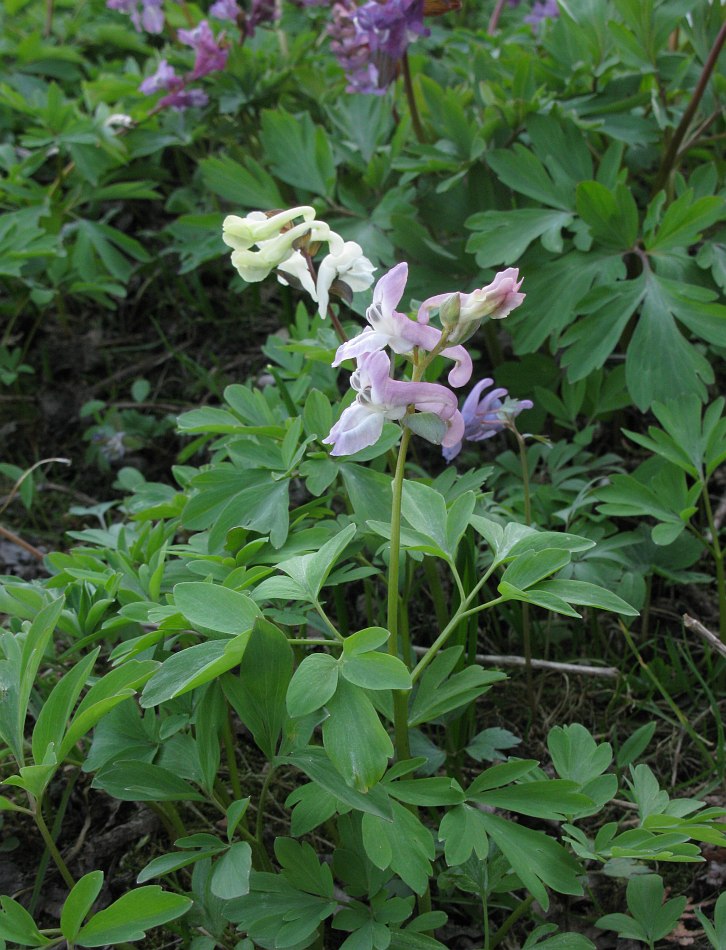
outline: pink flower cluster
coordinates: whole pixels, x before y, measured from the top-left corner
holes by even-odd
[[[369,325],[357,336],[341,345],[336,352],[333,367],[350,358],[357,360],[357,368],[351,376],[351,386],[356,393],[355,401],[345,409],[324,442],[333,446],[331,456],[352,454],[375,443],[380,436],[386,419],[404,422],[411,410],[436,415],[442,424],[440,442],[448,460],[460,452],[463,438],[478,440],[491,434],[503,428],[507,421],[493,416],[503,405],[498,397],[507,391],[497,389],[491,396],[480,419],[478,412],[480,392],[493,381],[485,380],[476,386],[460,413],[456,395],[441,384],[418,381],[400,381],[392,378],[391,360],[385,351],[386,346],[395,353],[415,357],[420,351],[437,352],[455,363],[448,375],[449,384],[458,388],[469,381],[473,369],[470,355],[463,345],[445,346],[449,334],[455,339],[462,326],[472,332],[484,317],[503,318],[525,298],[519,291],[518,272],[512,268],[499,274],[491,284],[470,294],[446,294],[424,300],[414,320],[396,310],[404,291],[408,273],[408,265],[402,262],[381,278],[374,289],[373,300],[365,315]],[[439,309],[447,334],[428,324],[430,311]],[[443,319],[444,313],[455,313],[456,320],[449,326]],[[520,403],[517,411],[532,406],[528,401]]]
[[[213,72],[223,70],[226,64],[229,52],[214,35],[206,20],[202,20],[196,28],[189,30],[178,30],[178,40],[195,50],[195,59],[192,72],[180,77],[165,59],[161,60],[155,72],[140,84],[140,91],[148,95],[164,90],[168,93],[157,103],[156,111],[168,107],[180,111],[193,107],[200,107],[207,104],[209,98],[204,91],[198,88],[188,88],[188,84]]]

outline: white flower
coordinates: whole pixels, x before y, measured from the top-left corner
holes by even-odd
[[[223,241],[234,250],[245,250],[260,242],[278,236],[284,227],[289,224],[297,217],[303,217],[305,222],[312,222],[315,217],[315,210],[307,205],[275,213],[270,216],[261,211],[252,211],[245,218],[235,215],[227,215],[223,222]]]
[[[316,289],[320,316],[325,317],[328,308],[330,287],[336,279],[344,283],[354,292],[367,289],[373,282],[373,272],[375,268],[371,261],[364,256],[360,245],[351,241],[345,242],[335,232],[331,232],[329,242],[330,252],[319,265]]]

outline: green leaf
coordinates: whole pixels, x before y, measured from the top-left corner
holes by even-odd
[[[544,781],[530,781],[519,784],[472,794],[471,789],[467,792],[468,799],[499,809],[503,809],[534,817],[552,820],[562,820],[592,806],[592,799],[580,792],[578,783],[562,780],[546,780]]]
[[[22,946],[37,947],[43,947],[53,943],[50,939],[41,934],[30,914],[17,902],[10,897],[2,896],[0,900],[0,940],[8,940]]]
[[[539,159],[528,149],[516,142],[511,149],[496,149],[485,153],[486,160],[497,176],[504,184],[544,205],[566,211],[572,210],[571,187],[562,187],[555,183]]]
[[[689,189],[668,206],[656,231],[651,237],[646,236],[645,246],[648,253],[659,254],[677,248],[687,248],[701,240],[703,231],[726,215],[726,201],[721,197],[703,197],[694,201],[693,189]]]
[[[323,586],[335,563],[356,534],[356,526],[351,524],[346,527],[327,542],[316,552],[287,559],[277,564],[277,568],[285,573],[297,583],[311,602],[315,602]]]
[[[383,787],[379,785],[364,794],[348,786],[322,749],[318,747],[309,746],[279,760],[302,770],[317,785],[346,806],[364,812],[368,812],[388,821],[392,820],[392,808],[390,800]]]
[[[39,667],[62,612],[65,598],[60,597],[40,609],[22,639],[9,633],[0,636],[0,640],[6,657],[0,661],[0,684],[3,690],[2,702],[0,702],[0,735],[12,751],[17,763],[23,763],[24,727],[30,695],[36,680]]]
[[[362,629],[346,638],[343,644],[343,655],[350,658],[373,651],[388,641],[390,636],[389,631],[382,627],[375,626]]]
[[[99,894],[103,885],[104,876],[101,870],[88,873],[78,880],[70,892],[63,906],[61,913],[60,927],[64,937],[69,944],[74,943],[85,918]]]
[[[362,689],[341,679],[335,694],[328,702],[329,718],[323,723],[323,744],[330,759],[348,784],[361,792],[366,792],[380,780],[386,770],[389,758],[393,756],[393,745],[370,700]]]
[[[620,597],[605,589],[596,585],[581,581],[557,578],[540,582],[535,589],[557,596],[569,603],[580,605],[591,606],[629,616],[638,616],[639,612]]]
[[[165,660],[146,685],[140,699],[140,705],[144,708],[153,707],[183,694],[218,677],[240,664],[252,632],[248,631],[228,640],[212,640],[185,648]]]
[[[333,695],[337,687],[340,665],[333,656],[323,653],[314,653],[305,657],[293,675],[288,687],[286,701],[288,714],[293,718],[305,716],[324,706]]]
[[[395,689],[406,690],[411,689],[412,685],[410,673],[404,663],[398,658],[387,653],[375,652],[368,652],[363,654],[347,657],[343,657],[340,669],[341,675],[349,682],[364,689],[381,690]]]
[[[364,846],[369,857],[375,864],[375,857],[380,861],[390,853],[390,868],[416,893],[420,895],[427,889],[432,869],[431,863],[435,856],[435,845],[431,832],[414,814],[401,804],[393,802],[393,822],[388,822],[369,814],[365,814],[362,821]],[[388,846],[381,847],[378,838],[384,838]],[[371,852],[367,851],[367,846],[371,846]]]
[[[152,763],[124,760],[109,765],[100,770],[95,777],[92,784],[93,788],[101,788],[113,797],[125,801],[206,801],[205,797],[199,793],[189,784],[173,772]]]
[[[63,761],[75,744],[117,705],[135,694],[138,688],[144,684],[158,667],[158,662],[149,660],[145,661],[129,660],[122,666],[108,672],[90,688],[81,701],[66,731],[58,753],[58,762]]]
[[[588,376],[595,370],[601,367],[616,348],[628,323],[640,304],[646,292],[645,278],[641,277],[632,280],[624,280],[597,286],[587,293],[577,304],[577,312],[584,315],[565,331],[559,342],[565,349],[562,359],[562,365],[568,367],[568,380],[575,382]]]
[[[357,523],[364,526],[368,520],[386,522],[390,524],[392,500],[392,480],[390,476],[362,466],[345,462],[340,468],[345,488],[350,500]]]
[[[555,548],[546,548],[538,551],[527,550],[508,565],[501,579],[502,583],[508,584],[520,590],[525,590],[544,578],[566,566],[572,560],[569,551]]]
[[[561,231],[572,223],[574,215],[566,211],[554,211],[545,209],[523,208],[504,212],[496,211],[479,212],[466,219],[465,226],[477,232],[468,238],[466,251],[475,254],[477,263],[482,267],[490,267],[500,264],[511,265],[516,263],[525,252],[531,243],[540,238],[551,247],[563,247]]]
[[[294,886],[308,893],[312,893],[327,898],[332,898],[334,894],[334,886],[332,873],[329,864],[320,861],[313,847],[307,842],[298,842],[288,837],[277,837],[274,844],[275,855],[282,868],[286,879]]]
[[[452,866],[457,866],[466,862],[474,850],[478,859],[482,861],[487,860],[489,849],[488,837],[484,826],[479,817],[482,812],[465,804],[459,804],[447,811],[441,822],[439,830],[439,840],[445,841],[444,852],[447,865]]]
[[[513,759],[493,766],[483,771],[472,783],[467,791],[467,796],[475,796],[489,790],[507,785],[531,773],[538,765],[537,760],[528,760]]]
[[[424,806],[433,806],[456,805],[464,802],[464,794],[459,784],[455,779],[444,776],[393,781],[388,783],[389,794],[394,798],[408,804]]]
[[[156,857],[146,865],[138,875],[136,882],[140,884],[154,878],[163,876],[193,864],[201,860],[214,856],[224,849],[223,842],[218,842],[220,846],[192,851],[177,851]]]
[[[216,862],[212,873],[210,889],[213,894],[222,900],[229,900],[243,896],[249,892],[249,882],[251,867],[251,846],[246,842],[237,842]]]
[[[181,895],[163,891],[158,885],[150,885],[129,891],[107,908],[93,916],[89,922],[82,928],[76,940],[77,945],[85,947],[101,947],[108,944],[145,939],[147,930],[180,917],[191,907],[193,902],[188,898]]]
[[[225,694],[244,724],[250,729],[257,744],[269,759],[273,759],[287,713],[285,699],[292,674],[293,659],[292,650],[285,636],[279,628],[263,618],[257,618],[242,660],[238,677],[226,676],[222,682]]]
[[[199,161],[199,170],[206,188],[224,199],[227,203],[242,209],[253,209],[270,210],[285,207],[286,203],[280,193],[274,180],[265,169],[247,154],[244,166],[228,156],[206,158]]]
[[[236,635],[249,631],[260,614],[259,607],[248,595],[222,586],[199,582],[185,582],[173,586],[174,604],[190,624],[203,630],[209,629],[217,632]]]
[[[656,721],[651,721],[638,728],[623,744],[618,751],[616,758],[618,768],[624,768],[631,764],[640,757],[652,738],[656,728]]]
[[[684,339],[676,324],[667,288],[653,273],[646,276],[646,293],[640,315],[628,348],[626,359],[626,379],[629,391],[637,407],[644,411],[655,401],[663,402],[692,393],[702,400],[706,395],[705,384],[713,383],[714,375],[708,360]]]
[[[470,742],[465,751],[476,761],[494,761],[505,758],[500,750],[507,750],[520,744],[522,740],[507,729],[499,727],[490,727],[477,734]]]
[[[421,677],[417,691],[410,708],[409,721],[410,727],[434,720],[452,710],[468,704],[478,696],[487,691],[492,684],[506,678],[502,673],[483,669],[476,666],[467,667],[454,675],[450,675],[462,652],[462,647],[453,647],[441,651],[429,665]]]
[[[266,159],[277,177],[295,187],[323,196],[331,195],[335,182],[335,165],[328,137],[323,127],[314,125],[309,113],[294,116],[280,109],[263,111],[261,117],[261,138]]]
[[[61,744],[68,720],[82,689],[85,685],[101,648],[97,648],[81,660],[56,684],[43,705],[36,721],[32,736],[32,752],[35,765],[41,765],[50,746],[58,749]]]
[[[559,893],[575,895],[582,895],[583,891],[579,878],[583,871],[567,851],[547,834],[527,828],[494,815],[480,813],[483,827],[496,843],[520,880],[545,910],[549,908],[549,897],[545,886],[550,887]]]
[[[596,181],[582,181],[577,185],[576,204],[578,213],[589,226],[594,239],[607,248],[625,251],[631,249],[637,237],[638,231],[638,213],[635,201],[629,189],[624,185],[618,184],[613,191]]]

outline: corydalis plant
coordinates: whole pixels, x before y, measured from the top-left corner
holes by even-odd
[[[374,291],[373,300],[365,315],[370,326],[339,347],[332,366],[350,358],[356,359],[358,364],[350,383],[356,394],[355,402],[345,410],[325,441],[333,446],[332,455],[350,454],[375,443],[381,435],[384,419],[398,421],[437,444],[452,458],[458,453],[467,431],[465,418],[459,411],[456,396],[444,386],[423,380],[424,374],[436,356],[441,355],[455,361],[447,380],[454,387],[465,385],[472,375],[472,359],[462,344],[448,345],[449,341],[469,338],[485,317],[501,319],[521,303],[525,296],[518,291],[521,284],[516,270],[510,269],[498,275],[491,284],[470,294],[448,293],[429,298],[422,303],[414,320],[395,310],[402,297],[408,273],[407,264],[401,263],[380,279]],[[391,377],[391,361],[384,351],[386,346],[412,363],[411,381],[398,381]],[[430,314],[438,309],[442,330],[429,325]],[[425,424],[414,413],[427,413]],[[470,398],[464,407],[471,411]],[[469,432],[475,427],[470,419]],[[478,396],[481,386],[473,390]]]
[[[163,90],[167,93],[156,105],[154,111],[170,107],[179,112],[191,107],[201,107],[207,104],[209,98],[204,91],[198,88],[189,88],[189,84],[213,72],[223,70],[226,64],[229,52],[222,35],[216,38],[205,19],[193,29],[178,31],[178,38],[183,44],[192,48],[196,54],[192,71],[182,76],[177,75],[173,67],[169,65],[166,59],[161,60],[155,72],[141,83],[139,90],[149,96]]]
[[[243,218],[236,215],[228,215],[223,221],[223,240],[232,250],[232,263],[246,282],[260,282],[275,270],[279,281],[305,290],[318,305],[318,310],[323,319],[330,311],[329,303],[331,293],[350,302],[353,293],[367,289],[373,281],[374,266],[356,242],[346,241],[324,222],[316,219],[316,210],[308,205],[287,210],[271,212],[253,211]],[[313,259],[323,245],[327,245],[328,251],[317,267]]]

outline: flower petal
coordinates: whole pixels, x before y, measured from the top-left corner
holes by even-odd
[[[334,446],[330,454],[335,456],[352,454],[377,442],[383,429],[384,417],[381,412],[363,405],[356,401],[352,405],[345,409],[340,418],[323,442]]]

